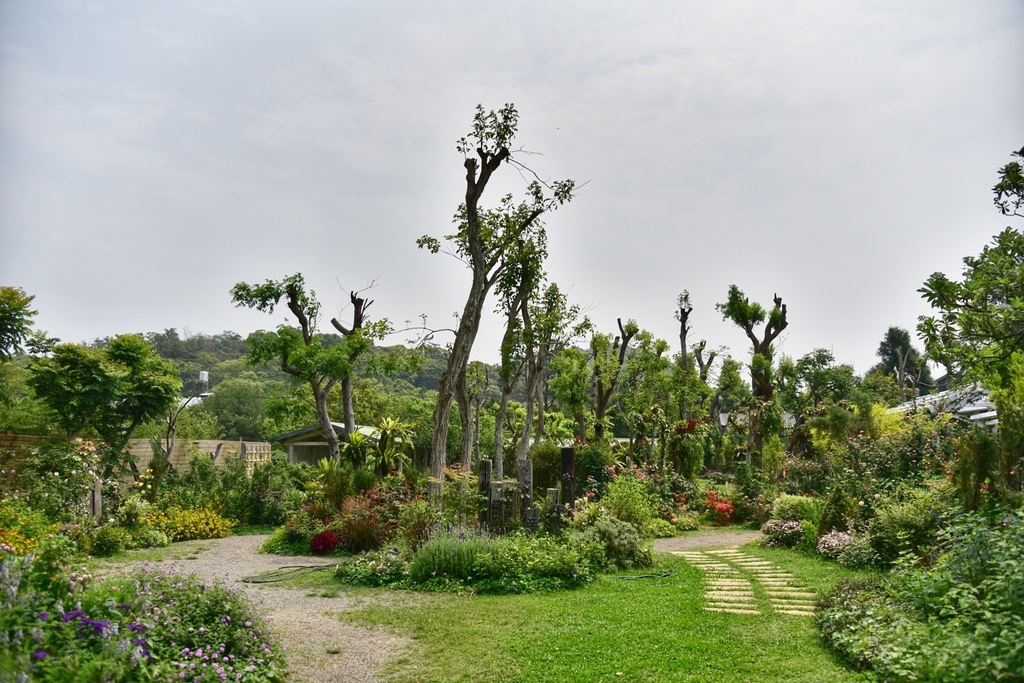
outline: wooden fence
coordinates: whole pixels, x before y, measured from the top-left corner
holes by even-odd
[[[169,457],[171,466],[181,471],[187,469],[190,459],[195,455],[200,454],[210,457],[219,468],[226,468],[229,460],[240,459],[244,461],[250,474],[256,464],[271,460],[271,445],[265,442],[228,441],[222,440],[176,440]],[[127,451],[136,458],[138,470],[144,472],[153,458],[153,445],[150,439],[130,439]]]

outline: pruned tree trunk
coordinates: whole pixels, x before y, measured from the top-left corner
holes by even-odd
[[[462,437],[460,441],[459,461],[462,472],[469,472],[471,465],[473,446],[475,442],[472,406],[472,400],[466,376],[465,368],[456,386],[456,399],[460,415],[460,422],[462,429]]]
[[[493,472],[492,476],[495,481],[503,481],[504,477],[504,429],[508,411],[510,396],[503,388],[501,397],[495,419],[495,438],[493,468]]]

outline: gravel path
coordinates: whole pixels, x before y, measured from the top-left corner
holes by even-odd
[[[337,617],[338,613],[358,608],[365,604],[365,600],[341,593],[336,597],[326,597],[310,594],[308,590],[283,587],[277,584],[244,584],[240,579],[295,565],[334,565],[322,557],[286,557],[258,553],[257,548],[268,536],[253,536],[236,536],[196,543],[197,552],[188,554],[185,560],[167,560],[163,564],[174,563],[204,578],[211,578],[240,585],[269,620],[280,641],[285,647],[290,680],[299,683],[374,683],[380,680],[376,674],[386,662],[400,656],[410,645],[409,639],[381,630],[366,629],[346,624]],[[682,536],[656,540],[653,547],[657,552],[742,545],[762,537],[760,532],[742,529],[713,529],[686,533]]]
[[[681,536],[670,538],[656,539],[654,543],[654,550],[658,552],[669,552],[688,549],[726,547],[743,545],[762,538],[763,534],[759,531],[755,530],[735,528],[724,528],[720,529],[710,529],[686,532]]]
[[[344,594],[329,598],[310,594],[308,590],[282,587],[276,584],[260,584],[240,583],[240,579],[292,565],[334,565],[321,557],[285,557],[258,553],[257,548],[268,536],[233,536],[227,538],[200,542],[203,550],[176,564],[205,578],[213,578],[240,585],[253,600],[259,612],[268,618],[275,634],[285,647],[290,681],[313,683],[371,683],[379,680],[375,674],[386,661],[397,656],[408,644],[408,639],[380,630],[370,630],[343,623],[336,615],[363,605],[363,601]]]

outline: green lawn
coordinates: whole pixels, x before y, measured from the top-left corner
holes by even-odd
[[[389,672],[399,681],[431,682],[512,681],[532,682],[697,681],[864,681],[823,648],[811,618],[766,614],[756,616],[704,612],[702,608],[703,573],[674,556],[661,556],[661,568],[674,570],[670,577],[657,580],[623,581],[607,575],[582,590],[525,596],[420,595],[412,601],[396,600],[345,614],[355,624],[384,627],[413,637],[417,646]],[[834,564],[792,553],[749,547],[750,552],[773,560],[818,591],[849,572]]]

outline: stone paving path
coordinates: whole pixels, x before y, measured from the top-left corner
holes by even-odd
[[[740,614],[762,614],[762,607],[767,604],[775,613],[797,616],[814,616],[815,593],[800,584],[796,578],[773,563],[744,553],[736,546],[713,550],[672,551],[672,554],[680,556],[709,575],[705,607],[706,611]]]

